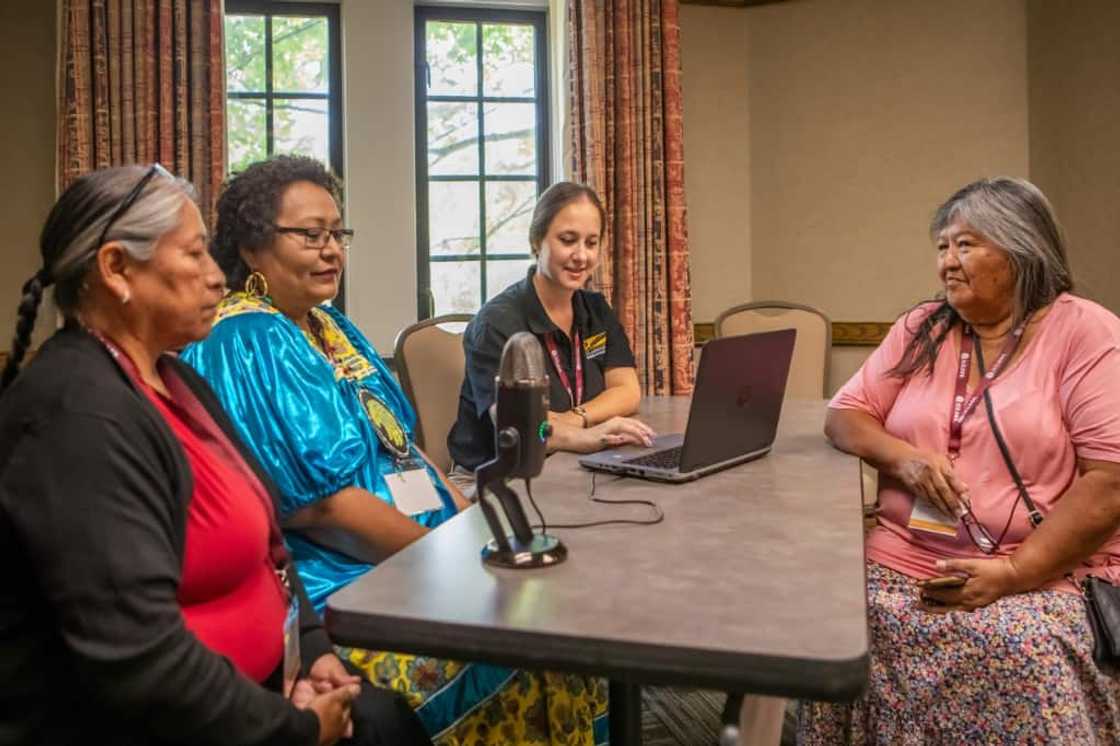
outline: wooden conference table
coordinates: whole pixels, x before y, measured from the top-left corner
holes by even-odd
[[[481,563],[479,551],[491,535],[477,505],[462,513],[329,599],[325,619],[332,638],[343,644],[510,665],[523,668],[572,671],[611,677],[611,744],[640,742],[639,684],[671,684],[834,701],[852,700],[863,689],[867,674],[867,638],[859,461],[829,447],[822,434],[825,401],[786,401],[777,440],[768,456],[679,486],[600,474],[596,479],[596,498],[653,500],[664,512],[664,522],[651,526],[622,525],[549,531],[564,541],[570,554],[563,564],[534,570],[497,570]],[[613,518],[650,518],[650,507],[604,505],[588,501],[593,479],[572,454],[554,454],[532,488],[548,523],[566,524]],[[639,415],[659,432],[683,431],[688,416],[688,398],[648,398]],[[536,520],[518,483],[530,519]]]

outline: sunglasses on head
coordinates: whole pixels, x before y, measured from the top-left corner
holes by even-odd
[[[105,244],[108,233],[114,224],[133,206],[140,196],[148,182],[158,174],[174,180],[174,176],[159,163],[154,163],[146,172],[111,215],[103,230],[97,245],[99,247]]]

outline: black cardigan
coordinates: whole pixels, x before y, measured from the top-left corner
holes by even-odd
[[[52,743],[315,744],[318,736],[317,717],[239,674],[228,660],[204,647],[184,626],[177,597],[184,548],[187,507],[193,488],[192,476],[180,444],[158,412],[92,335],[74,327],[57,332],[0,400],[0,564],[6,581],[0,585],[0,744]],[[278,490],[243,444],[208,385],[188,366],[171,358],[175,370],[241,452],[276,501]],[[301,602],[301,656],[306,666],[331,649],[323,627],[293,572]]]

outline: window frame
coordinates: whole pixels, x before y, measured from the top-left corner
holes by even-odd
[[[489,254],[486,249],[486,185],[490,182],[529,182],[534,180],[518,175],[485,175],[483,106],[485,102],[534,103],[536,119],[536,183],[538,196],[550,185],[551,138],[548,15],[546,11],[436,6],[420,5],[414,10],[414,55],[416,143],[417,261],[417,319],[424,320],[433,317],[434,299],[431,293],[430,262],[435,261],[478,261],[480,274],[479,305],[486,303],[487,259],[523,259],[532,254]],[[476,177],[429,175],[427,160],[427,103],[434,102],[478,102],[479,164]],[[486,96],[483,82],[482,25],[488,23],[512,23],[532,26],[534,30],[535,98]],[[478,25],[476,70],[478,85],[475,95],[427,95],[426,25],[427,21],[473,22]],[[479,255],[455,254],[433,258],[430,253],[429,211],[429,183],[474,181],[477,177],[479,190]]]
[[[266,129],[265,156],[270,158],[274,153],[274,104],[275,100],[311,100],[327,102],[329,148],[327,166],[341,182],[345,185],[342,58],[341,21],[340,5],[333,2],[288,2],[284,0],[224,0],[223,23],[228,15],[260,15],[265,17],[265,92],[259,92],[230,91],[224,80],[226,100],[265,100]],[[273,36],[272,19],[276,16],[294,16],[325,17],[327,21],[328,45],[328,93],[276,93],[273,88]],[[340,279],[338,295],[331,304],[345,313],[345,275]]]

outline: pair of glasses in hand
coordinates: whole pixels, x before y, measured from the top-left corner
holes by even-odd
[[[972,543],[982,552],[986,554],[994,554],[999,544],[992,536],[990,532],[980,523],[970,508],[965,504],[965,512],[960,518]]]

